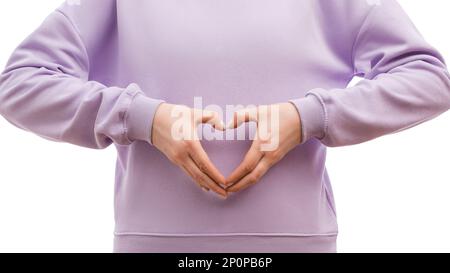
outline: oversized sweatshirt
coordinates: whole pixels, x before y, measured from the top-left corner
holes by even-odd
[[[0,78],[0,112],[12,124],[45,138],[96,149],[114,146],[117,150],[115,189],[115,229],[114,252],[330,252],[336,251],[337,220],[332,190],[325,164],[327,147],[357,144],[419,124],[446,111],[450,105],[450,81],[442,56],[424,40],[397,2],[390,0],[126,0],[80,0],[63,3],[15,50]],[[163,102],[193,106],[196,98],[201,98],[203,106],[256,105],[292,102],[298,110],[302,126],[302,142],[267,173],[258,184],[225,200],[204,192],[151,144],[151,129],[157,108]],[[240,163],[251,143],[250,138],[242,141],[226,139],[202,140],[203,146],[218,169],[226,176]],[[364,77],[356,86],[346,87],[354,76]],[[233,114],[225,111],[224,120]]]

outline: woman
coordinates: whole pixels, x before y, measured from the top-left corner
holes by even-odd
[[[342,146],[360,143],[416,125],[446,111],[450,105],[450,81],[442,56],[426,43],[397,3],[392,0],[371,1],[359,0],[336,1],[322,0],[218,0],[176,1],[138,0],[122,1],[108,0],[67,2],[50,15],[40,27],[16,49],[0,79],[0,112],[10,123],[49,139],[99,149],[114,144],[118,151],[115,191],[115,252],[336,252],[337,223],[332,191],[325,166],[326,146]],[[256,121],[258,127],[251,130],[243,142],[230,137],[242,123]],[[202,123],[211,125],[206,133],[217,138],[208,141],[193,134],[173,137],[178,131],[194,131]],[[366,78],[354,87],[345,88],[354,75]],[[234,111],[223,111],[237,105],[260,105]],[[216,105],[203,110],[194,107],[200,98],[202,105]],[[224,134],[222,120],[232,121]],[[251,145],[249,135],[259,132]],[[260,129],[268,125],[265,139]]]

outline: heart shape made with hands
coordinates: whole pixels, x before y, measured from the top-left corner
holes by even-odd
[[[168,157],[171,162],[177,165],[205,191],[211,190],[226,199],[229,193],[235,193],[245,189],[261,180],[263,176],[291,150],[301,143],[301,127],[299,114],[295,106],[290,103],[284,103],[265,106],[246,108],[235,112],[230,123],[225,125],[216,112],[193,109],[187,107],[163,104],[157,112],[152,130],[153,144]],[[239,165],[226,179],[212,162],[203,148],[197,136],[197,126],[201,124],[210,124],[215,130],[224,131],[237,128],[248,122],[255,122],[257,126],[256,135],[248,151]],[[179,117],[187,113],[188,120]]]

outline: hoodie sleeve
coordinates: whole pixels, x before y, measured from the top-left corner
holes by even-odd
[[[358,144],[388,134],[397,132],[414,126],[432,118],[448,110],[450,106],[450,85],[449,76],[442,57],[436,50],[427,44],[397,2],[393,0],[382,0],[372,7],[365,18],[355,39],[351,63],[354,68],[354,74],[365,78],[355,86],[350,88],[329,90],[318,88],[307,93],[306,97],[292,101],[297,108],[301,117],[303,133],[302,138],[302,144],[312,138],[317,138],[324,144],[331,147]]]
[[[0,77],[0,113],[10,122],[16,126],[51,140],[70,143],[85,147],[97,149],[105,148],[114,143],[121,145],[128,145],[135,141],[145,141],[150,143],[152,122],[156,109],[162,101],[146,97],[137,84],[131,84],[124,88],[107,86],[95,81],[89,81],[89,57],[86,47],[75,26],[65,14],[58,10],[50,15],[37,30],[28,37],[15,51],[9,61],[5,70]]]

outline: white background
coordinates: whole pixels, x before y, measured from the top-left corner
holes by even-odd
[[[338,252],[450,252],[450,112],[432,121],[396,135],[391,135],[358,146],[330,149],[327,164],[335,191],[340,229]],[[14,127],[0,117],[0,252],[111,252],[113,235],[113,189],[115,158],[114,148],[98,151],[48,141]],[[0,68],[4,67],[9,56],[17,45],[42,22],[47,15],[60,4],[61,0],[32,1],[28,0],[0,1]],[[450,63],[450,35],[447,28],[450,24],[450,2],[441,0],[413,1],[399,1],[428,41],[440,50]]]

